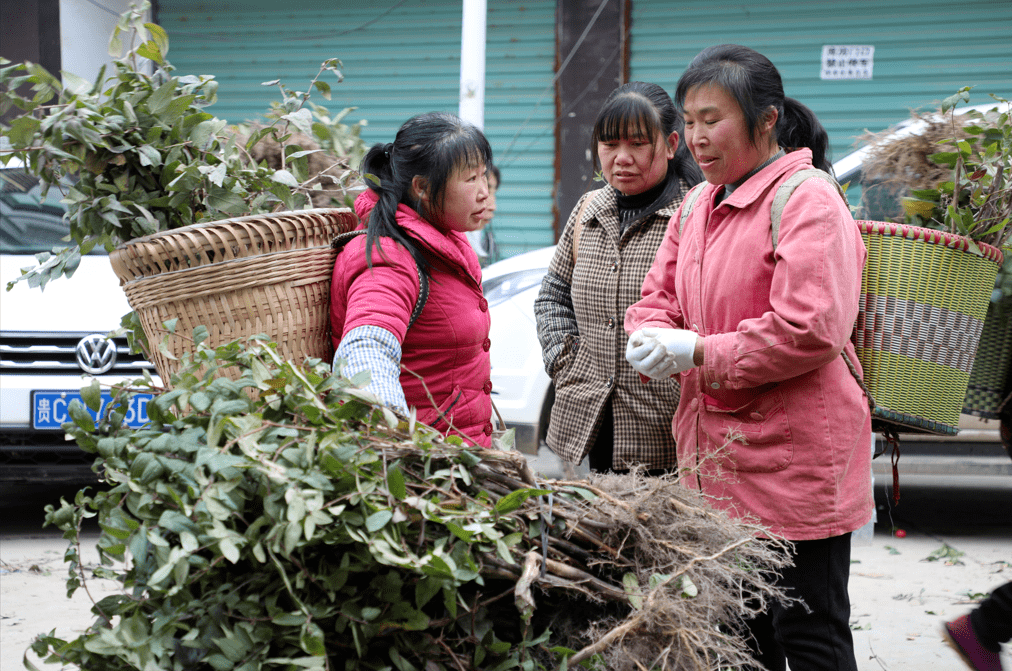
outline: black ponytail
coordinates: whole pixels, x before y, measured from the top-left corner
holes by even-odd
[[[832,174],[832,166],[829,161],[828,134],[813,112],[799,101],[785,97],[781,74],[767,57],[747,47],[731,44],[707,47],[694,58],[680,78],[676,87],[675,103],[682,111],[688,90],[698,86],[715,84],[722,88],[736,100],[744,115],[748,132],[754,146],[758,140],[758,126],[771,107],[777,110],[778,116],[774,139],[788,151],[803,147],[811,148],[813,155],[813,165]]]
[[[390,237],[408,250],[422,273],[428,276],[429,266],[416,239],[396,222],[396,211],[400,204],[408,205],[426,219],[442,210],[447,181],[455,169],[492,165],[492,150],[483,133],[476,127],[449,113],[431,112],[413,117],[402,125],[392,143],[377,143],[366,153],[360,169],[366,176],[368,187],[378,195],[378,201],[368,216],[366,252],[367,263],[371,266],[373,246],[382,253],[380,238]],[[421,202],[416,200],[412,185],[415,175],[425,180],[428,200],[435,212],[424,212]],[[375,177],[378,183],[367,176]]]
[[[795,99],[789,97],[785,97],[776,127],[777,142],[788,151],[801,147],[808,147],[813,153],[812,161],[814,166],[833,175],[829,154],[829,138],[827,132],[812,110]]]

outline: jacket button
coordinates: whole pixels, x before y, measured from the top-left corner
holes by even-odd
[[[615,377],[611,376],[607,379],[606,383],[606,387],[608,387],[609,388],[613,386],[614,382],[614,378]]]
[[[714,382],[710,384],[710,386],[711,388],[717,390],[715,389],[720,389],[720,383],[716,382]]]
[[[690,410],[694,411],[698,410],[699,406],[699,401],[696,397],[690,400],[689,406]]]
[[[493,431],[493,427],[491,423],[492,422],[487,422],[483,430],[484,434],[487,436],[491,436]]]
[[[612,330],[615,326],[615,320],[612,318],[608,318],[605,322],[606,327]]]
[[[485,394],[490,394],[492,390],[493,386],[492,382],[491,380],[487,380],[483,386],[483,390]]]
[[[618,271],[618,266],[617,262],[613,262],[610,266],[610,270],[614,273]]]
[[[488,302],[484,297],[480,299],[479,304],[479,309],[483,312],[487,311],[488,307]]]
[[[483,342],[482,346],[484,351],[488,352],[490,349],[491,342],[489,338],[486,338]]]
[[[761,421],[763,420],[763,416],[761,413],[757,412],[753,412],[749,414],[751,418],[756,421]]]

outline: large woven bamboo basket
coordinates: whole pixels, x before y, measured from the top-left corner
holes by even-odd
[[[177,358],[193,350],[192,331],[201,324],[208,329],[207,345],[216,346],[262,333],[278,344],[280,354],[290,361],[331,357],[329,294],[336,252],[329,244],[336,235],[354,229],[359,220],[349,209],[316,209],[263,215],[254,215],[192,225],[132,240],[114,249],[109,258],[133,310],[138,314],[152,351],[147,353],[166,385],[181,363],[160,353],[159,344],[165,339],[168,351]],[[166,332],[165,321],[178,319],[173,335]]]
[[[997,273],[1002,261],[1002,254],[996,247],[980,244],[983,256],[971,253],[966,238],[934,230],[886,222],[858,221],[869,256],[863,275],[861,305],[854,336],[866,383],[876,403],[875,415],[880,427],[883,423],[900,431],[952,435],[958,433],[958,422]]]

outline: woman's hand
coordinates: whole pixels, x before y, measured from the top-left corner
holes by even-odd
[[[626,358],[635,371],[654,379],[661,379],[690,370],[698,365],[695,361],[697,343],[701,340],[697,334],[689,330],[664,328],[645,328],[634,332],[627,341]]]

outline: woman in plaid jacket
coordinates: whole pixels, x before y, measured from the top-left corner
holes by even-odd
[[[588,454],[594,471],[625,470],[638,463],[656,473],[676,466],[677,460],[670,425],[678,401],[679,385],[672,378],[643,384],[624,358],[627,337],[622,328],[626,308],[639,299],[642,283],[671,218],[688,189],[702,180],[702,175],[679,138],[683,123],[669,95],[659,85],[633,81],[616,89],[605,102],[593,129],[591,152],[608,185],[584,195],[571,213],[534,306],[546,370],[555,383],[555,398],[546,439],[550,448],[567,462],[580,463]]]

